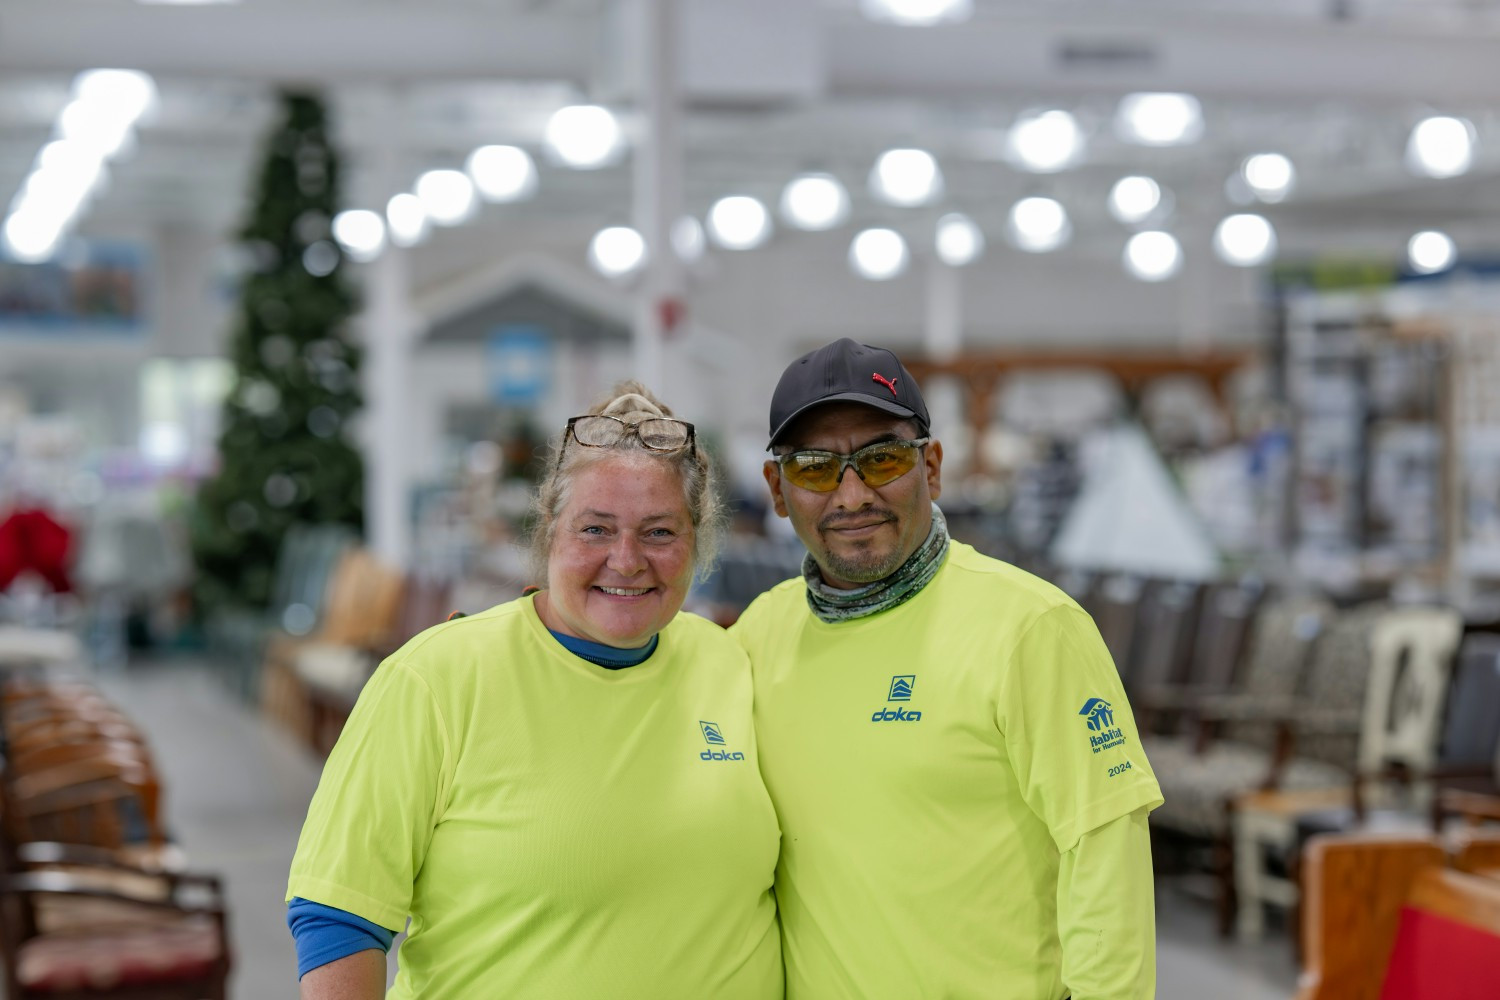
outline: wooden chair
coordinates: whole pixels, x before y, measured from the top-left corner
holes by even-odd
[[[1336,834],[1315,836],[1307,846],[1303,865],[1307,895],[1302,927],[1305,961],[1296,1000],[1467,1000],[1494,995],[1500,976],[1500,881],[1446,869],[1447,852],[1431,835]]]
[[[1161,785],[1166,803],[1152,815],[1153,826],[1211,840],[1227,837],[1227,799],[1263,786],[1274,776],[1273,763],[1278,752],[1278,726],[1289,714],[1307,663],[1326,622],[1333,618],[1333,608],[1320,598],[1289,598],[1263,608],[1253,624],[1242,686],[1230,694],[1204,701],[1195,709],[1193,730],[1181,736],[1142,736],[1143,746]]]
[[[1140,577],[1122,574],[1108,577],[1099,586],[1094,603],[1095,621],[1124,684],[1132,688],[1139,622],[1142,607],[1149,601],[1152,586]]]
[[[278,552],[270,602],[266,608],[224,608],[216,610],[205,624],[206,636],[217,661],[223,663],[231,689],[248,700],[255,698],[260,690],[258,671],[263,662],[266,643],[275,634],[307,635],[315,629],[323,613],[323,598],[327,591],[329,578],[343,553],[357,542],[354,532],[347,526],[332,524],[295,524],[286,532]]]
[[[1200,613],[1204,588],[1200,584],[1183,581],[1160,581],[1150,587],[1140,607],[1136,638],[1130,670],[1132,705],[1149,703],[1157,696],[1167,697],[1184,690],[1190,665],[1195,626]],[[1159,720],[1154,715],[1143,720],[1141,711],[1136,709],[1137,723],[1141,731],[1148,731],[1148,724]]]
[[[341,688],[353,685],[356,692],[373,667],[376,654],[390,647],[400,610],[406,580],[401,574],[379,562],[368,550],[357,548],[346,551],[328,584],[323,622],[314,634],[302,638],[282,633],[269,645],[262,675],[262,705],[267,714],[314,747],[319,744],[318,723],[308,685]]]
[[[1397,804],[1391,783],[1382,781],[1397,773],[1405,777],[1411,827],[1424,823],[1426,780],[1436,763],[1442,720],[1453,659],[1462,631],[1461,617],[1449,608],[1412,608],[1383,609],[1369,629],[1368,670],[1346,663],[1367,676],[1353,760],[1331,754],[1323,759],[1295,756],[1280,764],[1277,788],[1257,790],[1238,797],[1233,812],[1235,895],[1238,902],[1237,927],[1242,938],[1257,939],[1263,930],[1263,905],[1295,906],[1298,896],[1295,878],[1276,876],[1267,867],[1268,857],[1288,856],[1296,841],[1299,818],[1310,813],[1336,813],[1330,822],[1350,828],[1363,821],[1367,805],[1389,808]],[[1288,741],[1298,753],[1306,753],[1306,734],[1341,736],[1352,724],[1336,701],[1338,691],[1355,682],[1354,676],[1329,679],[1328,686],[1311,693],[1309,710],[1291,716],[1294,731]]]
[[[0,875],[0,947],[8,996],[12,1000],[224,1000],[231,963],[222,886],[215,876],[122,869],[92,856],[55,845],[41,863]]]
[[[1176,735],[1183,721],[1206,704],[1225,699],[1238,684],[1252,625],[1264,595],[1264,587],[1255,581],[1216,584],[1199,590],[1195,606],[1185,617],[1191,621],[1190,631],[1176,653],[1186,658],[1172,668],[1170,681],[1158,684],[1148,681],[1131,696],[1140,731],[1163,735]]]

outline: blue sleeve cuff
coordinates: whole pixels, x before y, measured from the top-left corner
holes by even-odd
[[[313,969],[364,950],[376,949],[388,953],[396,933],[349,912],[294,896],[287,908],[287,924],[293,936],[297,950],[299,979]]]

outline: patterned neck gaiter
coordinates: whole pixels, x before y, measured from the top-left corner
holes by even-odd
[[[949,542],[945,519],[935,502],[932,506],[932,525],[926,538],[907,560],[888,577],[849,591],[832,588],[823,582],[817,563],[810,552],[804,559],[802,568],[809,608],[821,620],[828,623],[847,621],[878,613],[900,605],[920,591],[935,575],[940,567]]]

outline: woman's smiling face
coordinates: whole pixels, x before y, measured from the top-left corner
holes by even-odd
[[[636,453],[610,456],[583,466],[572,479],[569,499],[556,520],[548,560],[548,586],[536,599],[537,612],[550,630],[620,648],[640,648],[676,616],[686,597],[694,570],[694,531],[681,479],[673,463]]]

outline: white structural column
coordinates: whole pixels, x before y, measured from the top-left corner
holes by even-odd
[[[643,116],[641,136],[634,152],[634,217],[649,251],[637,298],[634,328],[634,367],[638,377],[657,393],[667,394],[664,342],[683,320],[685,283],[682,265],[671,243],[671,227],[681,213],[683,171],[681,137],[679,0],[636,0],[640,27],[638,104]]]
[[[406,569],[410,561],[410,512],[411,480],[409,436],[410,371],[416,318],[412,308],[409,250],[389,245],[367,268],[363,288],[366,306],[362,322],[365,344],[366,441],[365,458],[366,536],[376,556],[395,567]],[[395,127],[380,131],[382,138],[374,152],[374,192],[384,192],[375,210],[383,212],[385,195],[402,189],[400,143]],[[388,94],[386,122],[402,121],[397,95]]]
[[[939,362],[950,361],[958,355],[962,346],[963,313],[962,306],[962,281],[959,269],[946,264],[934,254],[929,258],[927,274],[926,316],[924,346],[930,359]]]
[[[929,359],[938,362],[952,361],[961,352],[963,339],[962,276],[959,269],[945,264],[934,254],[928,261],[926,288],[924,346]],[[953,476],[961,476],[972,466],[967,456],[975,443],[971,442],[965,410],[963,388],[957,379],[939,376],[923,387],[932,423],[933,433],[945,442],[945,466]]]

